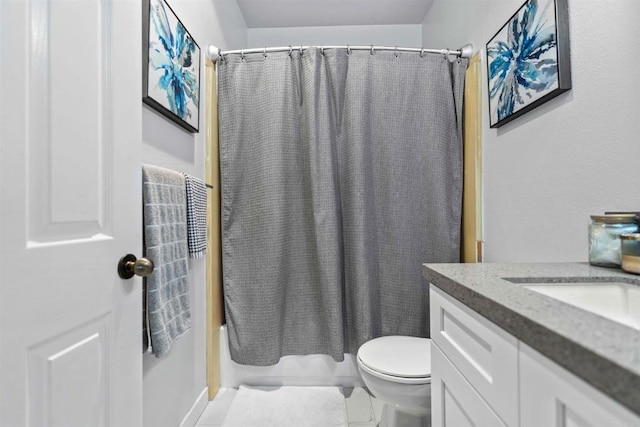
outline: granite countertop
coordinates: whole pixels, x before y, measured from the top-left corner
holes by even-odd
[[[523,284],[538,282],[582,283],[619,282],[640,286],[640,276],[627,274],[615,269],[595,267],[585,263],[512,264],[481,263],[477,264],[423,264],[423,275],[430,282],[522,341],[554,361],[640,416],[640,330],[613,321],[525,288]]]

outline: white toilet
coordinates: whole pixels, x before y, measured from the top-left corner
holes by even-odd
[[[385,336],[368,341],[359,348],[357,355],[358,368],[364,382],[371,394],[384,403],[380,427],[430,427],[431,399],[431,339],[405,336]]]

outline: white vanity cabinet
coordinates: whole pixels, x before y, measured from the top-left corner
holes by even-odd
[[[640,418],[519,340],[438,288],[431,284],[430,295],[432,354],[432,427],[482,426],[545,427],[565,426],[580,427],[586,426],[640,427]]]

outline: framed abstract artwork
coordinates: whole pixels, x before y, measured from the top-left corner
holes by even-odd
[[[562,93],[571,89],[571,75],[567,0],[527,0],[486,45],[489,100],[490,128],[497,128],[511,121]]]
[[[143,5],[143,102],[188,131],[194,133],[198,132],[199,128],[200,68],[200,48],[170,7],[164,0],[144,0]]]

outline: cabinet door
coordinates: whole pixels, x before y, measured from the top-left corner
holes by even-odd
[[[465,379],[436,345],[432,345],[431,357],[432,367],[432,427],[467,427],[479,426],[486,427],[506,425]]]
[[[516,426],[518,422],[518,393],[517,340],[511,335],[431,284],[430,293],[431,327],[431,338],[471,385],[508,425]]]
[[[640,426],[640,419],[614,401],[525,344],[520,343],[520,427],[591,427],[608,426],[623,427]]]

